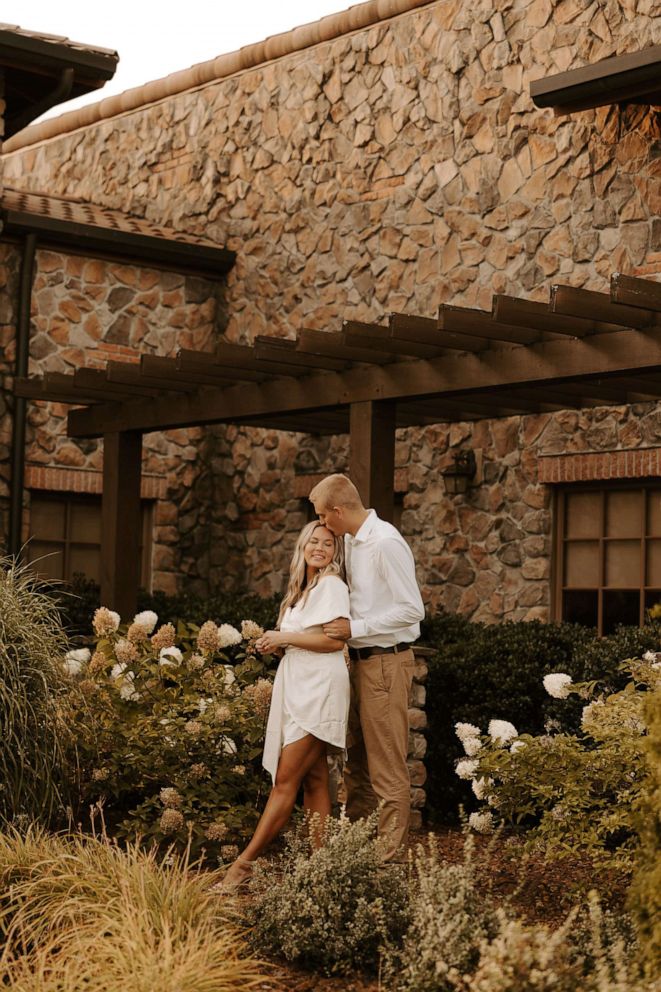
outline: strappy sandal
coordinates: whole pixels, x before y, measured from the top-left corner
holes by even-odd
[[[226,873],[223,879],[211,886],[210,891],[219,894],[237,893],[241,888],[246,888],[251,878],[254,864],[255,863],[238,857],[228,868]],[[231,877],[232,871],[236,866],[242,871],[242,875],[236,879]]]

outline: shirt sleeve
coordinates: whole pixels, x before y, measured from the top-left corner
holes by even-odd
[[[307,600],[301,612],[300,620],[304,629],[320,626],[337,618],[350,616],[350,604],[348,587],[339,577],[331,575],[320,579],[319,583],[310,592]]]
[[[391,600],[383,605],[383,610],[366,618],[352,619],[350,623],[352,638],[364,637],[393,632],[420,622],[424,617],[425,611],[415,574],[414,560],[410,549],[405,543],[389,538],[380,542],[375,552],[375,564],[391,593]]]

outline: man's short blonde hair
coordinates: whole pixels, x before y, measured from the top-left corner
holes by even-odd
[[[356,487],[347,476],[337,473],[325,478],[310,491],[309,499],[315,504],[320,504],[322,512],[335,507],[343,507],[350,510],[357,510],[364,509],[360,495]]]

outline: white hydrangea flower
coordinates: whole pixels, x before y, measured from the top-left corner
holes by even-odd
[[[158,615],[153,611],[148,610],[136,614],[132,622],[143,628],[146,634],[150,635],[154,630],[158,621]]]
[[[569,688],[572,684],[572,677],[564,673],[553,673],[544,676],[543,681],[544,687],[548,694],[554,698],[561,699],[565,699],[569,694]]]
[[[213,698],[209,697],[205,698],[200,696],[198,703],[198,711],[202,716],[213,702]]]
[[[467,737],[462,740],[462,744],[465,752],[469,757],[473,757],[483,747],[481,740],[476,737]]]
[[[72,650],[66,653],[63,666],[68,675],[74,677],[81,674],[84,666],[89,662],[91,655],[91,651],[87,648]]]
[[[525,741],[517,740],[512,743],[509,749],[511,753],[515,753],[520,750],[526,747]]]
[[[493,778],[482,776],[479,778],[473,779],[471,785],[472,790],[477,799],[481,801],[485,799],[488,792],[493,785]]]
[[[218,648],[221,649],[241,643],[243,639],[241,634],[235,627],[230,624],[221,624],[218,631]]]
[[[159,654],[159,666],[164,667],[177,667],[183,662],[183,655],[179,648],[173,646],[171,647],[162,648]]]
[[[120,697],[127,701],[138,701],[141,697],[139,692],[135,689],[134,682],[134,673],[128,672],[125,676],[122,684],[120,688]]]
[[[219,748],[222,753],[228,755],[237,755],[237,746],[234,740],[228,736],[222,735],[219,741]]]
[[[110,675],[111,679],[115,681],[119,679],[126,671],[127,667],[126,663],[121,662],[114,665],[111,670]]]
[[[223,684],[228,688],[233,685],[236,681],[236,675],[233,666],[229,665],[223,665],[224,673]]]
[[[455,773],[461,778],[467,780],[472,779],[479,766],[479,762],[476,760],[466,759],[462,759],[457,762],[455,769]]]
[[[485,834],[493,832],[494,828],[494,820],[493,815],[489,810],[481,812],[474,812],[470,814],[468,823],[470,827],[477,832]]]
[[[462,743],[466,738],[479,737],[481,732],[479,728],[469,723],[463,722],[457,722],[455,725],[455,733]]]
[[[490,721],[489,725],[488,732],[495,744],[503,745],[514,738],[518,737],[518,731],[511,722],[502,720],[495,719]]]

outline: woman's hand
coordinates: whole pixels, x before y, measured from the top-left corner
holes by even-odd
[[[280,631],[272,630],[264,633],[255,643],[255,647],[258,652],[264,654],[271,654],[280,648],[286,647],[287,643],[287,635]]]

